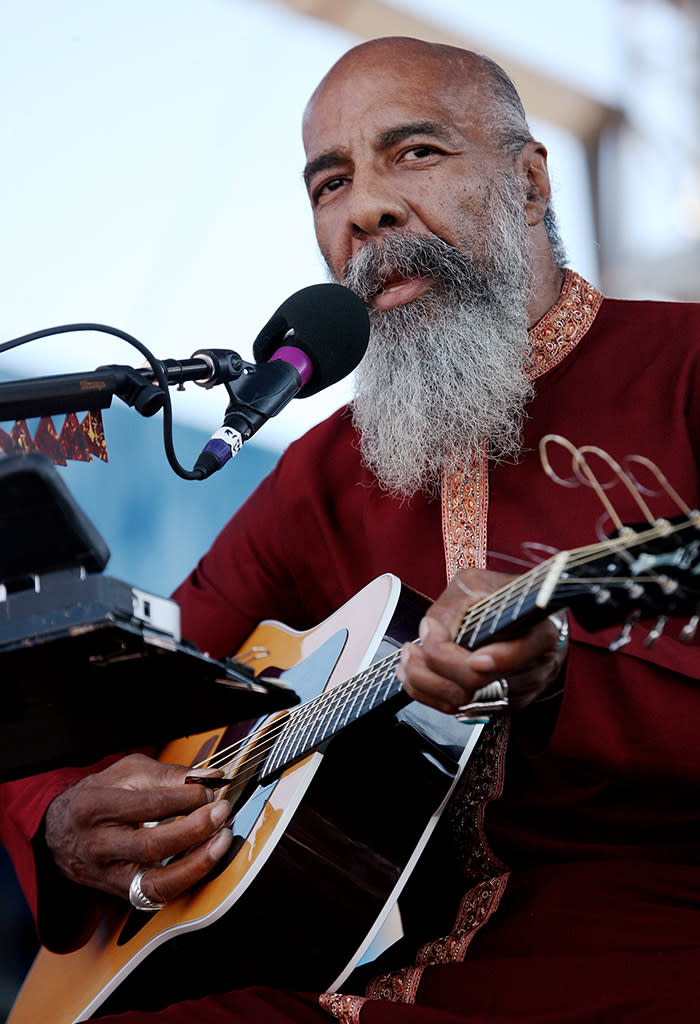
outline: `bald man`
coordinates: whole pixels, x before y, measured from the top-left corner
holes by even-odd
[[[417,902],[440,902],[455,874],[460,882],[443,929],[414,935],[412,949],[343,992],[301,996],[259,988],[227,993],[225,976],[178,979],[177,996],[221,992],[194,1004],[179,1002],[158,1015],[137,1011],[109,1021],[346,1021],[433,1024],[644,1022],[690,1019],[700,993],[695,981],[700,929],[697,877],[700,695],[696,646],[681,645],[669,631],[653,649],[637,633],[619,654],[607,650],[614,632],[588,633],[559,614],[471,652],[453,642],[467,608],[548,553],[594,540],[600,499],[569,469],[559,490],[539,467],[539,439],[554,435],[608,450],[618,462],[637,452],[658,462],[691,507],[698,502],[697,440],[700,434],[697,363],[700,317],[697,306],[610,301],[566,266],[552,211],[546,149],[532,137],[516,91],[501,68],[477,54],[412,39],[386,38],[359,45],[343,56],[316,89],[304,113],[305,175],[318,243],[333,278],[357,292],[368,305],[373,330],[353,403],[300,440],[228,525],[177,593],[185,635],[218,658],[232,654],[260,620],[274,618],[302,631],[325,618],[375,577],[388,570],[434,601],[420,624],[420,644],[406,644],[396,673],[408,696],[451,717],[495,683],[511,712],[493,719],[446,816],[446,859],[422,879]],[[145,903],[166,904],[201,881],[231,848],[225,804],[199,785],[183,785],[187,769],[135,754],[91,773],[61,773],[4,787],[8,844],[48,945],[64,949],[85,940],[100,891],[126,900],[137,875]],[[639,520],[639,506],[622,483],[612,490],[623,519]],[[656,496],[655,515],[675,514],[669,493]],[[165,1005],[173,994],[149,992],[142,1006]],[[273,944],[277,906],[265,906]]]

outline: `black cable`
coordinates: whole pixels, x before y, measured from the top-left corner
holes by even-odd
[[[107,325],[91,323],[76,323],[47,328],[16,338],[0,344],[0,353],[39,339],[60,334],[87,331],[94,331],[113,335],[129,343],[145,356],[162,391],[164,400],[163,410],[163,443],[167,459],[174,472],[183,479],[199,481],[202,477],[201,473],[186,470],[179,462],[174,452],[172,407],[167,378],[160,363],[149,349],[136,338],[124,331]]]

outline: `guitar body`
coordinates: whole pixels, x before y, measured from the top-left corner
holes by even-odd
[[[215,874],[156,913],[139,912],[117,901],[86,945],[72,954],[39,953],[13,1008],[7,1024],[68,1023],[127,1009],[156,1009],[175,1001],[254,984],[309,990],[335,989],[363,959],[371,959],[381,947],[381,930],[396,919],[396,903],[477,740],[482,725],[462,723],[417,704],[392,699],[271,779],[251,783],[234,806],[232,851]],[[271,622],[262,623],[251,635],[237,657],[254,665],[257,674],[278,668],[305,705],[416,637],[418,622],[428,604],[389,574],[378,578],[323,623],[304,633]],[[217,762],[237,730],[224,727],[213,732],[176,740],[162,751],[162,761],[189,765]],[[261,746],[267,751],[281,711],[253,729],[234,770],[255,762]]]

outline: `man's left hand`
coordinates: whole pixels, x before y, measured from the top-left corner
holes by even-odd
[[[403,649],[397,675],[410,697],[451,715],[474,700],[474,694],[494,680],[507,679],[510,706],[515,710],[524,708],[547,690],[558,677],[564,666],[568,649],[568,643],[561,644],[561,630],[554,618],[546,618],[514,638],[495,642],[470,651],[456,644],[454,639],[470,605],[481,598],[487,597],[516,577],[485,570],[470,569],[460,573],[428,611],[421,623],[420,632],[421,644],[406,644]]]

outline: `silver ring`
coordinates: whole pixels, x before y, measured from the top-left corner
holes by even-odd
[[[554,649],[558,651],[562,650],[568,641],[569,637],[569,629],[568,620],[566,617],[562,618],[553,614],[547,617],[556,627],[558,631],[557,641]]]
[[[476,691],[473,695],[472,701],[458,708],[455,717],[461,721],[468,721],[495,713],[499,713],[508,709],[509,703],[509,687],[506,678],[493,681]]]
[[[146,911],[156,911],[161,909],[166,905],[157,903],[149,899],[143,892],[141,886],[141,881],[143,876],[148,868],[139,870],[134,876],[129,887],[129,900],[132,906],[136,909]]]

